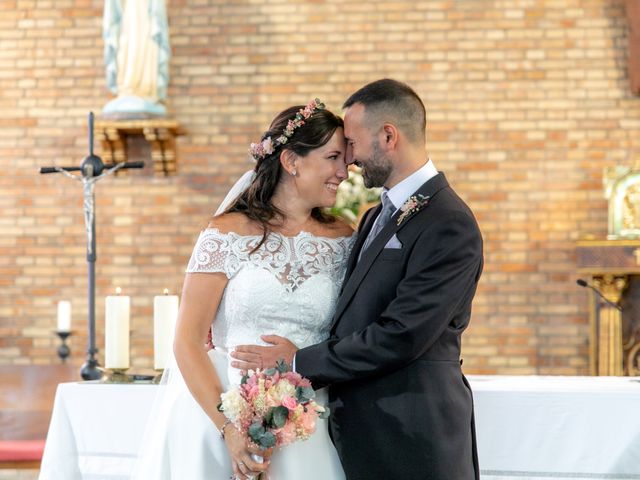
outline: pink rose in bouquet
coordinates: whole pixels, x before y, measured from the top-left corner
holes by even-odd
[[[287,445],[295,441],[308,439],[315,430],[317,418],[327,418],[330,410],[314,402],[315,393],[309,380],[294,372],[284,362],[279,361],[276,367],[262,370],[251,371],[243,377],[239,386],[221,395],[221,402],[218,408],[242,432],[253,442],[263,449]]]

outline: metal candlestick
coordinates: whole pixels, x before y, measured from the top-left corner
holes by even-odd
[[[62,362],[65,363],[67,358],[70,354],[70,349],[66,342],[68,337],[72,335],[72,331],[55,331],[56,335],[61,339],[61,345],[57,348],[57,353]]]
[[[127,368],[119,369],[113,368],[104,381],[103,379],[104,383],[132,383],[133,379],[128,375],[126,374]]]
[[[151,382],[153,384],[160,384],[164,371],[164,369],[157,369],[154,371],[158,372],[153,378]]]
[[[91,380],[100,379],[103,373],[96,358],[98,350],[95,345],[95,264],[96,260],[95,209],[95,182],[121,169],[144,168],[144,162],[123,162],[115,164],[105,165],[99,157],[93,154],[93,128],[94,114],[89,112],[89,155],[82,160],[80,167],[41,167],[40,174],[61,173],[69,178],[83,182],[85,228],[87,237],[88,287],[88,352],[87,360],[80,370],[81,375],[84,380]],[[81,176],[68,173],[72,171],[81,171]]]

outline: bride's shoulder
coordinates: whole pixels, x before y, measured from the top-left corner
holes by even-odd
[[[261,234],[261,230],[250,220],[243,213],[233,212],[212,217],[208,224],[207,229],[218,231],[221,234],[226,234],[233,233],[242,236],[247,236]]]
[[[325,231],[324,236],[336,238],[345,237],[351,237],[354,233],[354,229],[345,221],[340,218],[336,218],[336,220],[332,222],[323,225]]]

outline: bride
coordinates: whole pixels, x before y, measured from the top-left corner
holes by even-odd
[[[305,107],[297,106],[286,109],[275,118],[259,143],[251,145],[251,153],[256,161],[255,169],[238,182],[206,229],[200,234],[187,268],[173,350],[178,368],[166,370],[161,389],[166,389],[162,404],[152,412],[153,433],[147,431],[145,451],[139,460],[134,478],[151,479],[227,480],[231,478],[249,478],[263,472],[263,478],[275,480],[313,479],[332,480],[345,478],[336,452],[330,440],[326,420],[318,420],[317,429],[309,440],[295,443],[275,452],[261,464],[251,454],[263,455],[217,409],[221,393],[240,382],[240,372],[231,367],[227,355],[238,344],[263,344],[261,335],[274,334],[289,338],[301,348],[328,338],[331,319],[355,235],[349,226],[324,213],[321,209],[335,204],[337,187],[347,178],[343,121],[315,100]],[[214,348],[208,351],[203,345],[211,327]],[[316,401],[326,405],[326,393],[320,390]]]

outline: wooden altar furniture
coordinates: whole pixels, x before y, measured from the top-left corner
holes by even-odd
[[[638,354],[640,350],[640,323],[635,311],[640,311],[640,239],[608,239],[606,240],[582,240],[577,242],[577,260],[579,271],[582,275],[588,275],[590,284],[597,289],[612,303],[621,306],[620,310],[600,299],[598,295],[590,290],[591,306],[589,311],[590,339],[590,374],[595,375],[640,375],[640,367],[638,363]]]
[[[93,132],[102,144],[102,159],[107,164],[124,162],[128,161],[127,146],[127,139],[132,136],[141,136],[151,145],[151,154],[155,173],[161,173],[166,176],[175,173],[177,169],[176,137],[184,133],[176,120],[162,118],[160,119],[126,120],[96,120]]]

